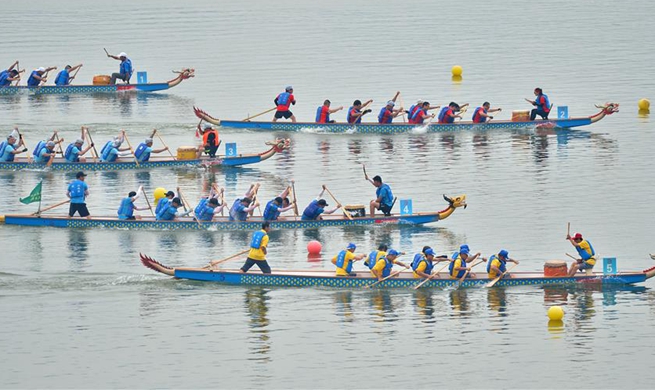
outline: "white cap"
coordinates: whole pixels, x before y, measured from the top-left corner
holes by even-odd
[[[391,100],[387,102],[387,105],[395,106],[395,103]]]
[[[209,123],[205,123],[203,128],[206,130],[207,129],[211,129],[212,127],[213,126]]]
[[[76,139],[74,143],[77,144],[83,144],[84,142],[84,140],[80,138]]]
[[[8,139],[16,139],[16,138],[12,132],[7,138]]]
[[[149,143],[153,143],[153,139],[151,138],[146,138],[144,141],[144,143],[148,144]]]
[[[46,144],[47,147],[54,147],[55,145],[56,144],[52,141],[48,141]]]
[[[44,67],[40,67],[36,69],[38,70],[37,71],[41,72],[45,72],[45,68]]]
[[[421,99],[417,100],[416,104],[422,104],[423,102],[423,100],[419,100]]]
[[[118,56],[120,57],[118,58],[123,57],[127,57],[126,53],[125,52],[121,52]]]

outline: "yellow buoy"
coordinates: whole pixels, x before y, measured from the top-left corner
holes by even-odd
[[[640,110],[649,110],[650,105],[650,101],[647,99],[643,98],[638,101],[638,106]]]
[[[550,320],[555,321],[561,321],[564,316],[564,310],[559,306],[553,306],[548,309],[548,310],[547,314]]]
[[[456,65],[454,66],[453,66],[451,71],[453,76],[461,77],[462,75],[463,70],[461,66],[460,65]]]
[[[164,198],[166,195],[166,190],[163,188],[159,187],[154,190],[154,194],[155,205],[157,205],[160,199]]]

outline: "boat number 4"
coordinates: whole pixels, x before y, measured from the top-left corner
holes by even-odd
[[[412,200],[410,199],[401,199],[400,201],[400,205],[401,215],[409,215],[413,214],[412,207]]]

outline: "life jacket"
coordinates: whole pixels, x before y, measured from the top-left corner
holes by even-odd
[[[550,104],[548,96],[544,94],[539,94],[541,95],[538,95],[535,101],[537,104],[537,106],[541,108],[543,112],[549,113],[550,111]]]
[[[346,260],[345,260],[347,252],[347,250],[343,250],[341,251],[340,251],[337,257],[336,263],[335,265],[339,268],[340,268],[344,269],[347,273],[351,273],[353,263],[350,260],[346,265]]]
[[[283,92],[278,95],[276,99],[277,101],[277,111],[288,111],[291,103],[292,101],[292,96],[291,94],[287,92]]]
[[[102,160],[106,162],[112,162],[116,160],[117,156],[111,157],[111,154],[112,150],[116,149],[118,149],[112,146],[110,147],[105,149],[101,156]],[[109,159],[111,158],[112,160],[110,161]]]
[[[160,199],[156,207],[155,214],[158,215],[162,210],[166,208],[168,203],[170,203],[171,199],[165,197],[161,199]]]
[[[113,147],[113,141],[108,141],[102,148],[100,154],[101,157],[104,161],[106,154],[107,156],[109,152]]]
[[[372,270],[375,265],[379,259],[385,256],[386,256],[386,252],[375,250],[370,253],[367,259],[364,264],[370,268]]]
[[[427,115],[427,110],[423,109],[417,109],[412,120],[412,124],[422,124],[424,121],[425,115]],[[423,115],[420,114],[423,113]]]
[[[263,238],[268,234],[263,230],[261,230],[254,233],[253,234],[250,244],[250,248],[256,249],[260,249]]]
[[[209,139],[209,135],[213,133],[215,135],[214,139],[213,144],[210,144],[210,147],[214,147],[219,145],[219,135],[217,130],[213,128],[211,128],[211,129],[204,132],[203,135],[203,145],[207,145],[209,142],[208,137]]]
[[[64,69],[57,74],[55,81],[55,85],[60,86],[64,86],[69,84],[69,74],[68,70]]]
[[[382,273],[382,277],[386,277],[390,275],[391,274],[391,270],[393,266],[393,262],[390,260],[385,256],[380,259],[385,261],[385,266],[383,269]]]
[[[409,110],[408,117],[408,118],[412,124],[411,120],[413,120],[418,112],[421,108],[421,106],[419,105],[412,105]]]
[[[35,157],[39,156],[40,153],[42,149],[46,147],[46,141],[44,141],[42,140],[37,143],[32,153]]]
[[[197,216],[203,212],[204,208],[207,204],[209,199],[205,197],[203,197],[199,202],[199,203],[194,210],[194,214]]]
[[[447,106],[442,108],[438,116],[438,122],[441,123],[452,123],[455,119],[449,115],[453,112],[451,108]]]
[[[319,215],[323,212],[323,210],[319,204],[318,206],[318,201],[314,200],[307,206],[303,212],[302,219],[307,220],[316,220]]]
[[[33,71],[32,71],[29,78],[28,77],[27,85],[30,87],[35,87],[39,85],[40,84],[40,80],[38,80],[34,77],[37,76],[41,76],[37,73],[39,72],[35,70]]]
[[[236,199],[231,208],[229,214],[229,220],[232,221],[246,221],[248,213],[245,211],[239,211],[237,210],[240,204],[241,204],[242,198],[237,198],[239,199]]]
[[[195,215],[197,220],[204,221],[211,221],[213,218],[215,209],[207,204],[206,204],[199,211],[196,207],[196,210]]]
[[[127,197],[123,199],[122,199],[121,203],[117,212],[119,219],[126,219],[133,216],[134,205],[131,197]]]
[[[161,209],[159,213],[156,214],[156,220],[174,220],[175,216],[177,212],[176,208],[171,205],[167,205],[167,206]]]
[[[74,180],[69,187],[70,189],[70,197],[73,198],[83,198],[84,196],[85,189],[82,181],[78,180]]]
[[[317,108],[316,117],[316,122],[319,123],[327,123],[330,121],[329,112],[329,107],[325,106],[320,106]]]
[[[145,153],[145,150],[149,147],[144,143],[140,143],[134,152],[135,157],[136,157],[139,162],[144,162],[148,161],[150,157],[150,153]]]
[[[8,142],[6,141],[2,141],[4,142],[0,143],[0,159],[3,158],[7,148],[8,147],[10,146]],[[11,162],[15,160],[14,159],[15,155],[10,153],[7,157],[5,161],[7,162]],[[16,150],[15,149],[12,145],[12,150]]]
[[[0,86],[7,86],[12,82],[8,81],[9,75],[9,71],[7,70],[2,70],[4,71],[0,71]]]
[[[411,268],[415,273],[417,269],[421,262],[425,262],[426,263],[426,267],[424,271],[424,273],[429,274],[431,274],[434,267],[434,265],[430,260],[429,262],[423,253],[418,253],[417,255],[416,253],[411,264]]]
[[[129,81],[133,73],[133,69],[132,64],[130,59],[126,58],[125,60],[120,63],[119,73],[122,74],[127,74],[128,76],[126,81]]]
[[[387,190],[388,191],[384,191],[384,196],[381,200],[381,203],[385,205],[390,207],[393,203],[393,194],[392,194],[390,186],[387,184],[382,184],[381,186],[376,189],[376,195],[378,198],[382,194],[383,190]]]
[[[361,123],[362,116],[359,116],[356,121],[354,120],[353,119],[353,115],[357,114],[361,112],[360,110],[356,109],[352,106],[348,109],[347,118],[347,122],[351,124],[356,123]]]
[[[392,118],[392,113],[385,105],[380,111],[378,117],[378,122],[381,124],[385,124],[392,123],[393,117]]]
[[[494,260],[498,260],[500,262],[500,266],[498,267],[501,273],[507,272],[506,271],[506,261],[501,260],[500,257],[495,254],[488,259],[487,264],[487,273],[489,273],[492,271],[491,268],[492,263]]]
[[[477,107],[474,112],[472,119],[473,123],[485,123],[487,118],[481,115],[481,111],[482,112],[486,114],[487,112],[488,111],[483,108],[485,107]]]
[[[274,204],[274,200],[270,200],[266,205],[263,215],[263,219],[267,221],[277,220],[280,214],[279,208],[278,206]]]
[[[457,255],[449,265],[448,267],[449,271],[449,273],[452,277],[461,278],[464,274],[467,271],[463,270],[459,270],[456,276],[454,275],[453,274],[454,270],[454,266],[457,259],[461,260],[460,267],[467,267],[466,262],[457,252]]]
[[[35,162],[40,163],[46,163],[50,158],[48,155],[47,157],[43,154],[47,153],[51,153],[44,145],[38,152],[38,154],[34,155],[34,158]]]
[[[76,145],[72,143],[67,146],[67,147],[64,154],[65,159],[70,162],[79,162],[79,158],[78,155],[73,155],[72,152]]]
[[[595,255],[595,251],[592,246],[590,242],[586,240],[582,242],[586,242],[589,246],[591,253],[588,252],[584,249],[576,245],[576,249],[578,253],[582,259],[584,261],[591,265],[595,265],[595,259],[592,259]],[[588,261],[591,259],[592,261]]]

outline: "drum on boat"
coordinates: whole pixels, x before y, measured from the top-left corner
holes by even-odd
[[[93,85],[109,85],[111,79],[109,75],[95,75],[93,78]]]
[[[181,146],[183,147],[178,147],[177,152],[177,159],[180,160],[193,160],[197,159],[197,151],[198,151],[196,147],[188,146]]]
[[[349,212],[352,217],[364,217],[366,216],[366,212],[365,207],[364,205],[346,205],[345,204],[344,209]]]
[[[562,260],[548,260],[544,265],[544,277],[558,277],[567,276],[568,272],[567,263]]]
[[[514,122],[522,122],[529,121],[530,119],[530,111],[528,110],[515,110],[517,111],[512,111],[512,116],[511,121]]]

